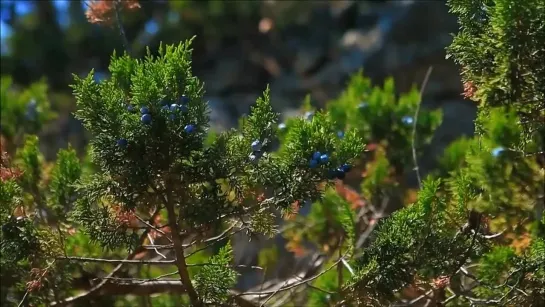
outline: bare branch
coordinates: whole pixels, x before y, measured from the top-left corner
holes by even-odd
[[[57,260],[79,261],[82,262],[106,263],[113,264],[130,264],[145,265],[175,265],[177,260],[140,260],[118,259],[105,259],[99,258],[77,257],[58,257]],[[186,264],[187,267],[198,267],[212,265],[218,266],[222,264],[208,263],[198,263],[194,264]],[[262,268],[258,266],[238,265],[234,265],[230,267],[237,268],[246,268],[262,270]]]
[[[29,291],[27,290],[24,295],[23,297],[18,305],[18,307],[20,307],[24,306],[25,301],[29,294]]]
[[[213,238],[210,238],[202,242],[205,242],[203,243],[209,242],[206,245],[190,253],[186,256],[185,257],[187,258],[199,252],[208,248],[216,243],[221,240],[237,233],[246,229],[247,229],[247,227],[243,227],[239,229],[228,234],[223,237],[224,234],[222,234]],[[231,229],[233,228],[232,226]]]
[[[106,279],[115,281],[130,282],[134,281],[135,282],[144,282],[160,280],[160,279],[178,274],[177,270],[176,272],[167,273],[153,278],[142,279],[136,278],[125,278],[111,277],[107,277],[99,278],[101,277],[94,278],[97,279]]]
[[[176,260],[163,260],[159,261],[155,260],[143,260],[121,259],[106,259],[100,258],[78,257],[72,257],[58,257],[57,260],[64,260],[84,262],[104,263],[113,264],[137,264],[141,265],[145,264],[152,265],[174,265]]]
[[[193,245],[200,243],[210,243],[203,247],[193,252],[186,256],[185,257],[187,258],[196,252],[200,251],[209,247],[214,244],[218,241],[235,234],[245,229],[246,228],[242,228],[236,231],[227,234],[228,231],[232,230],[235,226],[231,226],[219,235],[214,237],[212,237],[202,241],[198,241],[196,240],[188,244],[184,244],[181,246],[185,249]],[[161,245],[155,245],[143,245],[143,248],[148,249],[156,250],[171,249],[175,248],[173,244]]]
[[[421,189],[421,184],[422,180],[421,179],[420,172],[417,159],[416,148],[416,132],[418,117],[422,100],[423,94],[428,83],[433,68],[431,65],[428,69],[420,89],[420,99],[417,106],[414,117],[413,124],[413,128],[411,138],[411,143],[413,160],[415,167],[416,174],[419,186]]]
[[[116,0],[114,6],[116,19],[116,23],[121,36],[124,47],[128,54],[131,55],[131,51],[129,43],[123,26],[122,23],[120,15],[120,0]]]
[[[240,294],[237,296],[256,296],[269,295],[273,296],[278,293],[306,284],[318,278],[329,271],[337,266],[346,255],[345,254],[326,269],[319,273],[311,277],[302,280],[297,282],[292,282],[291,284],[278,288],[280,289],[273,290],[246,292]]]
[[[53,302],[51,306],[64,306],[75,303],[86,298],[87,296],[92,295],[96,292],[100,290],[107,282],[107,280],[103,280],[102,282],[92,288],[88,291],[65,299],[61,301]],[[107,277],[111,277],[115,275],[122,267],[124,263],[121,263],[113,269]],[[139,241],[140,246],[144,241],[148,234],[151,229],[146,229],[140,237]],[[160,205],[155,210],[148,221],[152,222],[159,213],[161,209]],[[137,248],[125,258],[126,260],[130,260],[136,256],[138,252],[138,248]]]
[[[139,221],[143,223],[147,226],[160,233],[165,237],[172,243],[172,239],[170,238],[169,237],[164,231],[141,218],[141,217],[135,214],[135,216]]]

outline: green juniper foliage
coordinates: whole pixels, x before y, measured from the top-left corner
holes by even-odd
[[[492,107],[506,106],[517,112],[524,137],[518,146],[533,145],[524,143],[537,133],[544,134],[543,122],[545,118],[545,69],[543,64],[545,60],[543,20],[545,5],[541,0],[520,1],[504,0],[477,0],[473,1],[461,0],[450,0],[449,5],[452,13],[458,16],[460,27],[460,33],[456,35],[452,44],[448,49],[449,53],[461,67],[462,77],[468,87],[475,88],[474,100],[482,103],[483,114]],[[536,146],[543,146],[543,139],[533,138]]]
[[[0,107],[0,114],[1,118],[0,125],[0,129],[2,136],[10,142],[16,143],[11,145],[20,146],[24,134],[28,133],[33,134],[38,133],[45,123],[55,118],[55,114],[52,110],[47,95],[48,87],[45,78],[33,84],[26,89],[21,91],[13,85],[11,77],[6,76],[2,76],[1,80],[0,95],[1,102]],[[7,150],[13,148],[4,148]]]
[[[220,303],[225,303],[229,297],[228,296],[228,291],[235,285],[238,274],[237,272],[227,266],[232,262],[232,251],[230,243],[219,250],[218,254],[211,257],[210,261],[211,265],[206,266],[194,277],[195,287],[200,296],[204,301]]]
[[[420,93],[415,87],[409,92],[396,97],[394,80],[390,78],[386,79],[382,88],[372,85],[369,79],[358,73],[352,77],[345,91],[335,100],[328,104],[327,109],[336,120],[336,124],[341,131],[346,127],[357,127],[359,134],[366,143],[380,142],[386,145],[389,159],[396,169],[400,169],[412,163],[411,145],[412,141],[411,135],[415,121],[415,110],[420,101]],[[416,122],[416,132],[420,139],[420,145],[424,144],[430,140],[433,132],[441,122],[441,112],[437,111],[427,111],[420,113]],[[418,146],[418,151],[423,147]]]
[[[139,212],[166,209],[175,244],[188,234],[199,234],[234,218],[250,216],[251,229],[272,234],[271,215],[267,218],[266,210],[272,208],[287,210],[293,202],[321,198],[319,184],[326,180],[329,169],[352,161],[362,149],[361,141],[352,130],[341,140],[336,137],[334,125],[328,115],[319,113],[313,120],[296,122],[285,139],[286,147],[278,153],[269,152],[276,135],[277,114],[271,108],[268,88],[252,109],[250,115],[242,120],[240,130],[231,130],[217,135],[208,146],[203,143],[208,132],[208,108],[203,98],[203,86],[190,72],[190,41],[176,46],[161,47],[158,56],[149,55],[142,61],[125,56],[113,57],[110,67],[111,78],[96,84],[91,73],[87,78],[76,78],[74,90],[79,108],[76,114],[94,135],[91,154],[100,171],[81,183],[78,192],[82,197],[78,200],[73,219],[84,227],[92,239],[109,248],[122,244],[135,249],[140,236],[135,230],[121,232],[110,209],[112,205],[120,205],[124,211]],[[193,305],[198,301],[218,302],[227,299],[227,291],[234,281],[235,275],[215,266],[227,266],[229,248],[212,257],[212,266],[201,270],[194,280],[199,298],[191,298]],[[311,169],[307,162],[317,149],[330,156],[319,168]],[[266,199],[256,200],[256,192],[264,193]]]
[[[333,120],[336,137],[339,141],[349,136],[344,131],[354,129],[357,135],[367,144],[372,145],[364,152],[360,152],[360,157],[353,165],[343,165],[347,181],[360,186],[360,195],[338,181],[335,188],[326,187],[324,197],[311,205],[310,213],[306,216],[298,215],[287,221],[282,234],[288,240],[287,249],[297,254],[311,253],[313,248],[328,258],[321,268],[330,268],[342,254],[345,261],[341,267],[326,272],[314,281],[312,285],[325,291],[314,290],[309,292],[309,306],[334,304],[342,300],[346,295],[340,291],[345,283],[354,272],[352,268],[365,241],[359,242],[366,232],[373,231],[373,222],[384,208],[379,208],[383,205],[390,205],[391,199],[403,197],[409,191],[401,187],[397,177],[402,174],[405,168],[412,168],[413,162],[411,133],[416,128],[419,140],[416,146],[417,156],[421,155],[421,147],[431,140],[432,133],[442,120],[440,110],[421,110],[418,121],[414,123],[414,116],[420,100],[420,93],[414,88],[409,92],[396,96],[393,79],[386,80],[383,87],[373,86],[368,78],[360,71],[350,79],[345,90],[338,98],[328,103],[325,108]],[[285,141],[300,118],[287,119],[280,138]],[[303,118],[313,118],[315,110],[311,106],[309,96],[301,108],[306,112]],[[363,180],[356,176],[362,171],[366,172]],[[270,251],[264,250],[261,254],[265,257]],[[280,151],[286,150],[282,142]],[[400,233],[404,238],[407,233]]]
[[[461,67],[467,96],[479,104],[476,137],[458,140],[445,151],[438,168],[424,180],[417,194],[405,187],[400,174],[414,167],[413,148],[418,158],[441,120],[440,111],[421,110],[416,121],[415,114],[421,95],[416,89],[396,97],[391,78],[378,88],[359,72],[352,77],[345,91],[322,111],[313,109],[308,96],[303,105],[305,115],[280,125],[267,88],[248,114],[241,119],[239,128],[220,133],[209,131],[208,105],[203,99],[205,86],[191,73],[191,41],[160,47],[155,55],[150,49],[143,60],[113,53],[109,67],[110,77],[97,82],[92,71],[87,77],[75,77],[73,88],[78,108],[76,115],[93,136],[85,158],[70,147],[59,151],[55,161],[46,161],[40,151],[39,128],[51,115],[44,82],[23,91],[14,91],[8,78],[2,78],[2,162],[0,172],[0,223],[1,305],[13,305],[136,306],[143,301],[129,294],[141,294],[156,306],[293,304],[313,306],[468,305],[545,306],[545,218],[543,214],[544,158],[543,152],[544,86],[545,5],[537,0],[450,0],[450,10],[459,17],[461,30],[447,51]],[[240,231],[272,237],[279,233],[288,241],[287,246],[295,255],[318,253],[324,261],[309,277],[278,281],[276,290],[258,289],[245,294],[233,290],[240,273],[234,269],[234,256],[229,237]],[[276,247],[260,252],[258,262],[272,272],[279,261]],[[33,97],[36,101],[36,126],[28,125],[25,107]],[[386,206],[395,198],[403,208],[384,218]],[[308,215],[294,215],[301,206],[311,206]],[[279,213],[288,219],[281,228],[276,225]],[[151,295],[170,292],[175,295]]]
[[[544,304],[545,290],[545,262],[542,209],[544,179],[543,162],[543,142],[535,134],[543,131],[543,75],[544,63],[543,58],[545,5],[539,1],[453,1],[448,5],[460,18],[461,31],[449,49],[450,53],[463,68],[463,76],[466,80],[466,95],[480,103],[477,125],[477,136],[472,140],[462,140],[451,146],[442,162],[452,172],[442,182],[430,178],[424,182],[416,203],[394,214],[379,226],[375,239],[357,260],[356,273],[346,287],[347,294],[353,302],[380,306],[404,299],[400,291],[414,284],[432,284],[423,288],[432,290],[434,299],[456,305],[464,305],[480,303],[515,306],[539,306]],[[442,290],[449,284],[449,293]]]
[[[348,131],[342,140],[337,137],[334,123],[326,113],[318,113],[312,121],[299,120],[285,137],[285,146],[282,151],[272,152],[271,147],[277,138],[277,114],[272,110],[268,88],[242,121],[239,128],[212,135],[208,129],[208,105],[203,99],[203,84],[191,74],[191,41],[174,46],[161,46],[156,56],[149,53],[144,59],[113,55],[110,66],[111,78],[99,82],[95,81],[92,72],[86,77],[75,77],[73,88],[78,107],[76,115],[93,135],[89,148],[90,163],[82,164],[73,148],[59,151],[54,165],[44,160],[38,149],[39,139],[35,136],[29,136],[24,147],[17,153],[15,162],[22,175],[2,181],[2,199],[10,200],[2,205],[2,263],[10,263],[14,283],[2,285],[3,302],[15,302],[29,292],[28,302],[55,304],[72,294],[69,284],[74,279],[105,270],[88,256],[133,260],[137,255],[154,253],[154,249],[146,249],[142,245],[171,244],[165,253],[171,256],[186,293],[185,305],[218,304],[239,300],[231,291],[238,275],[231,267],[232,258],[230,244],[223,247],[216,255],[204,256],[196,253],[208,246],[204,239],[214,231],[230,226],[271,236],[276,232],[275,211],[289,212],[293,203],[322,198],[323,184],[330,182],[330,173],[344,164],[350,164],[364,148],[355,131]],[[322,152],[318,166],[310,167],[309,162],[317,150]],[[197,261],[202,258],[207,261],[189,271],[187,261]],[[184,255],[183,250],[195,249],[190,256]],[[94,243],[102,247],[102,253],[93,248]],[[31,280],[23,276],[32,270]],[[109,302],[106,297],[95,302]],[[166,272],[155,271],[156,277]],[[12,216],[16,210],[20,218]]]

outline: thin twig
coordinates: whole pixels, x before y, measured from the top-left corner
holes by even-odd
[[[51,306],[64,306],[69,304],[74,303],[89,296],[91,296],[98,292],[102,287],[106,285],[107,280],[103,280],[103,281],[86,292],[67,298],[61,301],[53,302]],[[108,275],[107,277],[111,277],[115,275],[122,267],[124,263],[121,263],[113,269]],[[151,229],[146,229],[139,239],[139,246],[143,243],[148,234]],[[160,211],[162,207],[157,207],[151,216],[149,220],[150,222],[154,220],[157,215]],[[128,260],[133,258],[137,255],[138,248],[137,248],[125,258]]]
[[[213,243],[204,247],[203,249],[207,248],[213,244],[220,240],[225,236],[225,237],[230,236],[244,229],[244,228],[231,233],[225,235],[227,231],[231,230],[235,226],[231,226],[219,235],[218,236],[209,238],[203,241],[198,241],[196,240],[188,244],[183,244],[181,248],[185,249],[194,245],[198,243]],[[173,244],[169,244],[161,245],[149,244],[151,245],[143,245],[142,247],[146,249],[159,250],[169,249],[173,249],[174,245]],[[193,254],[188,254],[190,255],[185,256],[186,258],[192,255]],[[193,253],[196,252],[195,250]]]
[[[261,305],[260,303],[260,307],[264,307],[267,302],[276,294],[287,284],[288,280],[285,281],[283,286],[275,290]]]
[[[343,282],[343,262],[341,261],[339,261],[339,263],[337,267],[338,282],[338,286],[339,292],[340,292]],[[339,260],[343,259],[342,254],[342,246],[344,238],[344,236],[341,236],[338,253],[339,253]]]
[[[175,260],[163,260],[159,261],[155,260],[144,260],[122,259],[107,259],[97,258],[79,257],[75,257],[58,257],[57,260],[63,260],[83,262],[101,263],[116,264],[136,264],[141,265],[145,264],[152,265],[171,265],[175,264]]]
[[[259,295],[264,295],[271,294],[273,295],[279,292],[288,290],[294,288],[312,281],[318,278],[337,266],[340,261],[347,255],[345,254],[344,256],[333,263],[333,264],[323,271],[313,276],[303,280],[299,282],[296,282],[291,285],[286,286],[280,288],[276,290],[262,291],[250,292],[246,292],[238,294],[238,296]]]
[[[173,249],[173,244],[159,245],[149,244],[151,245],[142,245],[142,248],[146,249],[157,250]]]
[[[47,273],[50,268],[55,264],[56,260],[53,260],[43,271],[38,279],[40,279],[44,277]],[[30,292],[28,289],[27,289],[23,297],[18,305],[18,307],[22,307],[28,296]]]
[[[117,259],[105,259],[99,258],[77,257],[58,257],[57,260],[63,260],[85,262],[99,263],[120,264],[134,264],[141,265],[145,264],[150,265],[175,265],[177,260],[139,260]],[[196,267],[212,265],[220,265],[222,264],[208,263],[197,263],[193,264],[186,264],[187,267]],[[247,268],[263,270],[258,266],[240,265],[234,265],[230,267],[237,268]]]
[[[239,229],[229,234],[228,234],[224,237],[219,236],[217,237],[213,240],[208,239],[202,242],[209,242],[209,243],[202,247],[190,253],[186,256],[184,257],[188,258],[193,255],[201,251],[206,249],[220,241],[228,237],[246,229],[247,229],[247,227],[243,227]]]
[[[177,273],[179,272],[175,271],[174,272],[163,274],[159,276],[151,278],[145,279],[133,278],[129,278],[109,277],[98,277],[94,279],[104,279],[116,281],[133,282],[135,282],[135,284],[139,283],[143,283],[151,281],[155,281],[163,278],[175,275],[179,274]],[[180,279],[175,279],[178,280]]]
[[[381,208],[379,212],[374,217],[375,221],[376,222],[371,225],[370,224],[358,239],[356,244],[356,248],[358,249],[362,247],[365,242],[369,239],[370,235],[375,228],[378,224],[378,219],[383,216],[384,211],[387,206],[389,202],[389,197],[384,197],[386,198],[382,199]]]
[[[127,53],[131,56],[132,56],[132,54],[127,37],[123,26],[121,21],[119,3],[120,5],[120,0],[116,0],[114,6],[116,18],[116,23],[122,39],[124,47]]]
[[[134,216],[139,220],[139,221],[143,223],[147,226],[158,232],[164,236],[172,243],[172,239],[170,238],[169,237],[164,231],[159,228],[155,226],[150,223],[149,223],[139,216],[137,215]]]
[[[156,253],[162,257],[162,258],[167,259],[167,257],[163,254],[161,252],[160,253],[158,249],[154,249]],[[154,241],[151,235],[148,232],[147,236],[150,241],[150,243],[154,245]]]
[[[428,83],[431,73],[433,69],[433,66],[430,66],[427,71],[420,90],[420,97],[415,113],[413,123],[413,128],[411,138],[412,155],[419,187],[421,190],[421,184],[422,180],[421,179],[420,172],[417,159],[416,148],[416,133],[418,117],[422,100],[423,94]]]
[[[27,290],[24,295],[19,304],[18,303],[18,307],[22,307],[25,301],[29,294],[29,291]]]
[[[325,293],[330,295],[334,295],[335,293],[336,292],[329,291],[313,285],[307,283],[306,286],[312,289]]]

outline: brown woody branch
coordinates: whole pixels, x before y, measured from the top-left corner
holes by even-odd
[[[177,260],[143,260],[121,259],[105,259],[99,258],[77,257],[70,257],[57,257],[56,260],[63,260],[85,262],[103,263],[116,264],[130,264],[145,265],[175,265]],[[232,268],[246,268],[262,270],[263,268],[258,266],[240,265],[233,265]],[[206,263],[186,264],[186,267],[196,267],[212,265],[220,265],[222,264]]]
[[[187,292],[181,281],[177,280],[148,280],[146,281],[136,281],[116,282],[108,281],[101,287],[99,291],[92,292],[89,296],[102,296],[125,295],[133,295],[146,296],[161,293],[173,293],[182,294]],[[247,300],[235,296],[239,294],[234,291],[230,291],[230,295],[234,298],[239,307],[256,307],[253,303]]]

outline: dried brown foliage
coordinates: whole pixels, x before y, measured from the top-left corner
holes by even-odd
[[[90,23],[106,25],[111,25],[115,19],[115,9],[117,4],[119,9],[135,10],[141,7],[138,0],[91,0],[86,3],[88,8],[86,12],[86,17]]]

